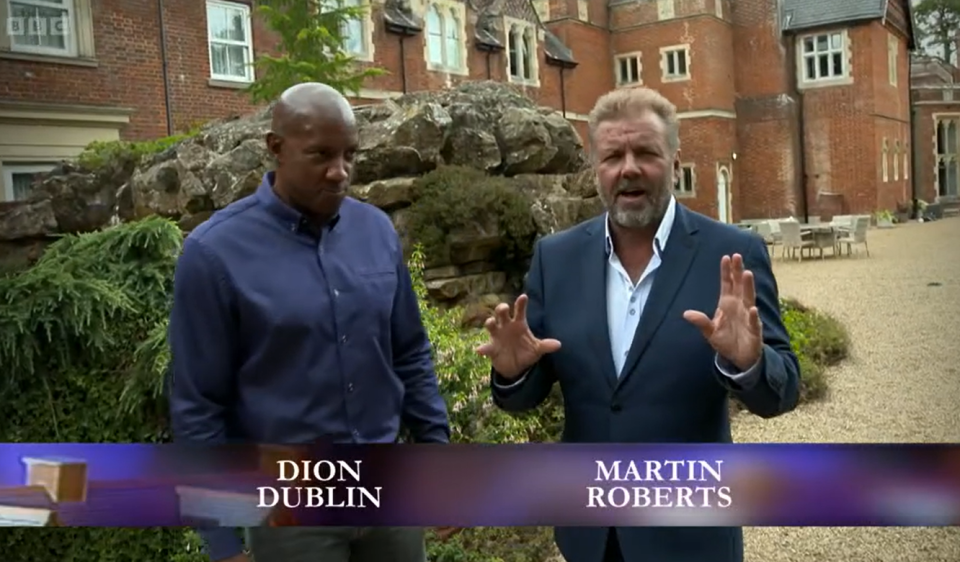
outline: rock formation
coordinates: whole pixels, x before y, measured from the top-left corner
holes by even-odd
[[[361,148],[357,156],[352,194],[385,210],[397,220],[411,203],[410,188],[415,178],[441,165],[467,165],[494,174],[517,178],[517,188],[531,191],[533,215],[539,234],[555,232],[601,212],[590,173],[586,171],[582,142],[574,128],[555,110],[540,107],[507,85],[477,81],[447,91],[414,93],[374,105],[355,108],[360,125]],[[269,125],[270,107],[255,114],[210,123],[197,134],[161,152],[130,161],[119,158],[91,171],[68,162],[39,180],[29,201],[0,205],[0,256],[29,252],[50,235],[86,231],[155,214],[173,219],[188,231],[222,207],[254,191],[271,161],[263,140]],[[426,275],[432,295],[440,300],[460,302],[492,302],[506,287],[506,276],[482,263],[432,264]],[[487,229],[477,242],[489,246],[492,234]],[[469,238],[457,242],[469,251]]]

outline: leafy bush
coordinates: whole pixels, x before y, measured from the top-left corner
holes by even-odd
[[[801,369],[801,401],[815,400],[825,397],[828,391],[825,375],[825,368],[837,364],[849,356],[850,338],[845,328],[837,319],[804,305],[793,299],[781,299],[781,307],[784,323],[790,335],[792,347],[799,360]]]
[[[499,232],[502,245],[492,259],[505,270],[529,255],[536,232],[531,209],[531,202],[527,194],[514,188],[507,178],[488,175],[482,171],[467,167],[453,166],[442,166],[416,180],[410,190],[414,202],[406,211],[404,218],[404,234],[407,241],[414,241],[422,247],[424,258],[428,264],[451,263],[451,255],[455,252],[458,233]]]
[[[345,34],[350,20],[365,17],[369,5],[352,6],[341,3],[328,3],[319,14],[316,0],[256,0],[257,14],[278,37],[277,57],[268,53],[258,54],[253,66],[259,71],[257,80],[245,90],[254,103],[268,103],[277,99],[287,88],[303,82],[319,82],[327,84],[341,92],[358,95],[366,78],[387,74],[385,70],[359,64],[357,58],[344,49]]]
[[[527,414],[513,416],[493,406],[489,388],[489,363],[474,351],[486,338],[482,330],[462,330],[459,310],[440,308],[430,303],[423,280],[424,255],[418,246],[412,252],[410,267],[415,289],[418,293],[423,320],[433,345],[440,387],[449,409],[453,443],[522,443],[530,441],[559,441],[562,419],[562,404],[558,388],[542,408]],[[429,557],[432,562],[521,562],[545,560],[556,553],[550,528],[525,527],[521,528],[478,528],[466,529],[446,542],[430,541]]]
[[[86,170],[97,171],[113,167],[128,168],[137,164],[145,156],[158,154],[180,142],[196,135],[200,129],[196,128],[184,133],[147,141],[95,141],[87,145],[77,158],[77,163]]]
[[[806,306],[793,299],[781,299],[780,305],[783,321],[791,339],[791,346],[798,360],[801,374],[799,404],[826,398],[829,390],[825,372],[827,367],[837,364],[848,357],[850,342],[849,335],[840,321],[826,314]],[[731,400],[731,411],[735,412],[745,409],[739,401]]]

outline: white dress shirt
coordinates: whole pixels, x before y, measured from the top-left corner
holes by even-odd
[[[609,215],[605,216],[605,243],[608,256],[606,278],[606,299],[608,326],[613,361],[619,378],[630,349],[658,270],[662,262],[661,255],[667,245],[676,215],[676,198],[671,196],[667,210],[655,235],[653,243],[653,256],[636,284],[633,283],[614,251],[610,231]],[[714,361],[718,371],[730,379],[742,388],[749,388],[759,375],[760,361],[745,372],[736,372],[736,368],[730,363],[717,355]],[[525,374],[505,386],[494,381],[498,387],[506,389],[521,383],[526,378]]]
[[[633,283],[614,250],[610,233],[609,214],[605,220],[605,242],[608,256],[606,278],[606,299],[608,326],[614,364],[619,377],[630,349],[658,270],[662,262],[661,255],[667,246],[676,213],[676,199],[671,197],[667,210],[655,234],[653,242],[653,256],[636,284]],[[757,366],[743,373],[732,372],[728,362],[717,356],[716,365],[719,371],[739,384],[747,383],[750,376],[757,375]]]

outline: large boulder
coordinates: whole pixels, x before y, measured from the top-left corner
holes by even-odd
[[[356,158],[352,195],[380,207],[402,222],[402,211],[412,203],[411,186],[415,178],[442,165],[470,166],[494,175],[516,177],[517,188],[527,190],[533,198],[532,213],[540,233],[554,232],[601,212],[590,178],[584,175],[585,160],[582,142],[573,126],[556,110],[540,107],[508,85],[491,82],[473,82],[446,91],[412,93],[379,104],[355,107],[360,131],[360,149]],[[213,212],[253,192],[273,160],[263,141],[270,125],[270,106],[255,113],[213,122],[194,135],[160,152],[130,161],[107,162],[90,171],[66,163],[39,181],[32,198],[25,203],[0,207],[0,242],[35,238],[58,233],[90,231],[118,221],[133,220],[154,214],[177,220],[186,231],[207,219]],[[456,264],[461,280],[432,279],[430,288],[449,300],[475,292],[496,293],[503,288],[502,276],[482,265]],[[461,256],[482,255],[481,248],[491,246],[490,230],[477,224],[475,239],[457,240]]]

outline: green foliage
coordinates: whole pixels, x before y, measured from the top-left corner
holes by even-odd
[[[82,167],[88,170],[99,170],[111,164],[120,168],[136,165],[143,157],[160,153],[182,141],[196,136],[199,131],[198,127],[187,132],[153,140],[143,141],[95,141],[87,145],[77,158],[77,163]]]
[[[0,364],[6,365],[5,373],[11,382],[58,372],[74,367],[116,371],[125,367],[123,361],[130,356],[129,343],[141,341],[158,320],[165,316],[175,262],[183,236],[174,223],[156,217],[99,232],[65,236],[50,246],[34,266],[19,273],[0,278]]]
[[[889,222],[893,222],[896,218],[893,212],[889,210],[885,209],[874,213],[874,221],[878,224],[885,221]]]
[[[461,326],[462,311],[438,307],[429,301],[423,277],[424,254],[418,245],[413,250],[409,265],[415,290],[418,294],[422,318],[434,350],[434,357],[441,390],[449,409],[453,443],[522,443],[530,441],[557,441],[560,435],[559,416],[555,415],[559,404],[559,392],[539,410],[523,415],[509,414],[495,407],[490,396],[489,381],[490,363],[474,350],[487,339],[483,330],[464,330]]]
[[[410,190],[414,202],[406,211],[404,226],[406,238],[421,244],[427,263],[450,263],[450,256],[455,253],[458,235],[462,233],[469,237],[477,232],[500,232],[503,243],[494,259],[504,270],[528,256],[537,232],[531,211],[531,200],[527,194],[515,188],[508,178],[489,175],[473,168],[456,166],[442,166],[416,180]]]
[[[287,88],[303,82],[322,82],[341,92],[357,95],[367,78],[384,74],[382,69],[369,67],[365,68],[358,64],[356,58],[345,50],[345,28],[351,20],[364,17],[368,6],[344,6],[336,0],[321,1],[313,0],[257,0],[257,11],[279,37],[278,56],[260,54],[254,63],[260,77],[246,90],[255,103],[272,102]]]
[[[825,375],[825,368],[839,363],[849,356],[850,338],[845,328],[837,319],[806,306],[792,299],[781,299],[781,307],[784,323],[790,335],[793,349],[799,360],[801,369],[801,401],[815,400],[824,397],[828,390]]]
[[[200,551],[200,542],[196,534],[173,528],[132,529],[78,528],[0,528],[0,544],[10,561],[35,562],[208,562],[208,557]]]
[[[960,28],[960,0],[922,0],[913,7],[914,17],[916,25],[915,33],[917,43],[926,55],[936,57],[947,63],[952,63],[956,48],[956,38]]]
[[[560,556],[553,542],[553,530],[549,527],[515,527],[511,528],[475,528],[465,529],[459,534],[444,542],[432,541],[428,542],[428,559],[432,562],[545,562]]]
[[[449,409],[453,443],[499,443],[552,442],[559,441],[562,421],[562,402],[558,388],[545,404],[535,411],[522,415],[509,414],[493,406],[489,386],[489,363],[474,350],[487,339],[481,330],[462,330],[460,322],[461,314],[458,310],[440,308],[430,303],[423,278],[424,254],[418,245],[413,250],[409,264],[415,290],[418,294],[423,321],[434,348],[436,366],[441,390]],[[466,529],[445,542],[429,541],[429,559],[433,562],[522,562],[546,560],[555,554],[552,529],[540,527],[518,528],[478,528]]]
[[[130,384],[133,352],[138,342],[149,340],[150,329],[167,316],[173,269],[183,236],[174,223],[153,218],[98,232],[65,237],[52,244],[32,268],[0,279],[0,364],[4,365],[2,394],[4,413],[0,420],[0,442],[161,442],[167,440],[165,407],[149,393],[139,393]],[[0,529],[0,547],[11,560],[94,562],[160,561],[181,562],[205,562],[196,534],[177,529],[101,529],[93,528],[37,529]],[[126,410],[116,408],[128,387],[128,401],[135,406]],[[162,371],[153,371],[151,382],[162,380]]]

